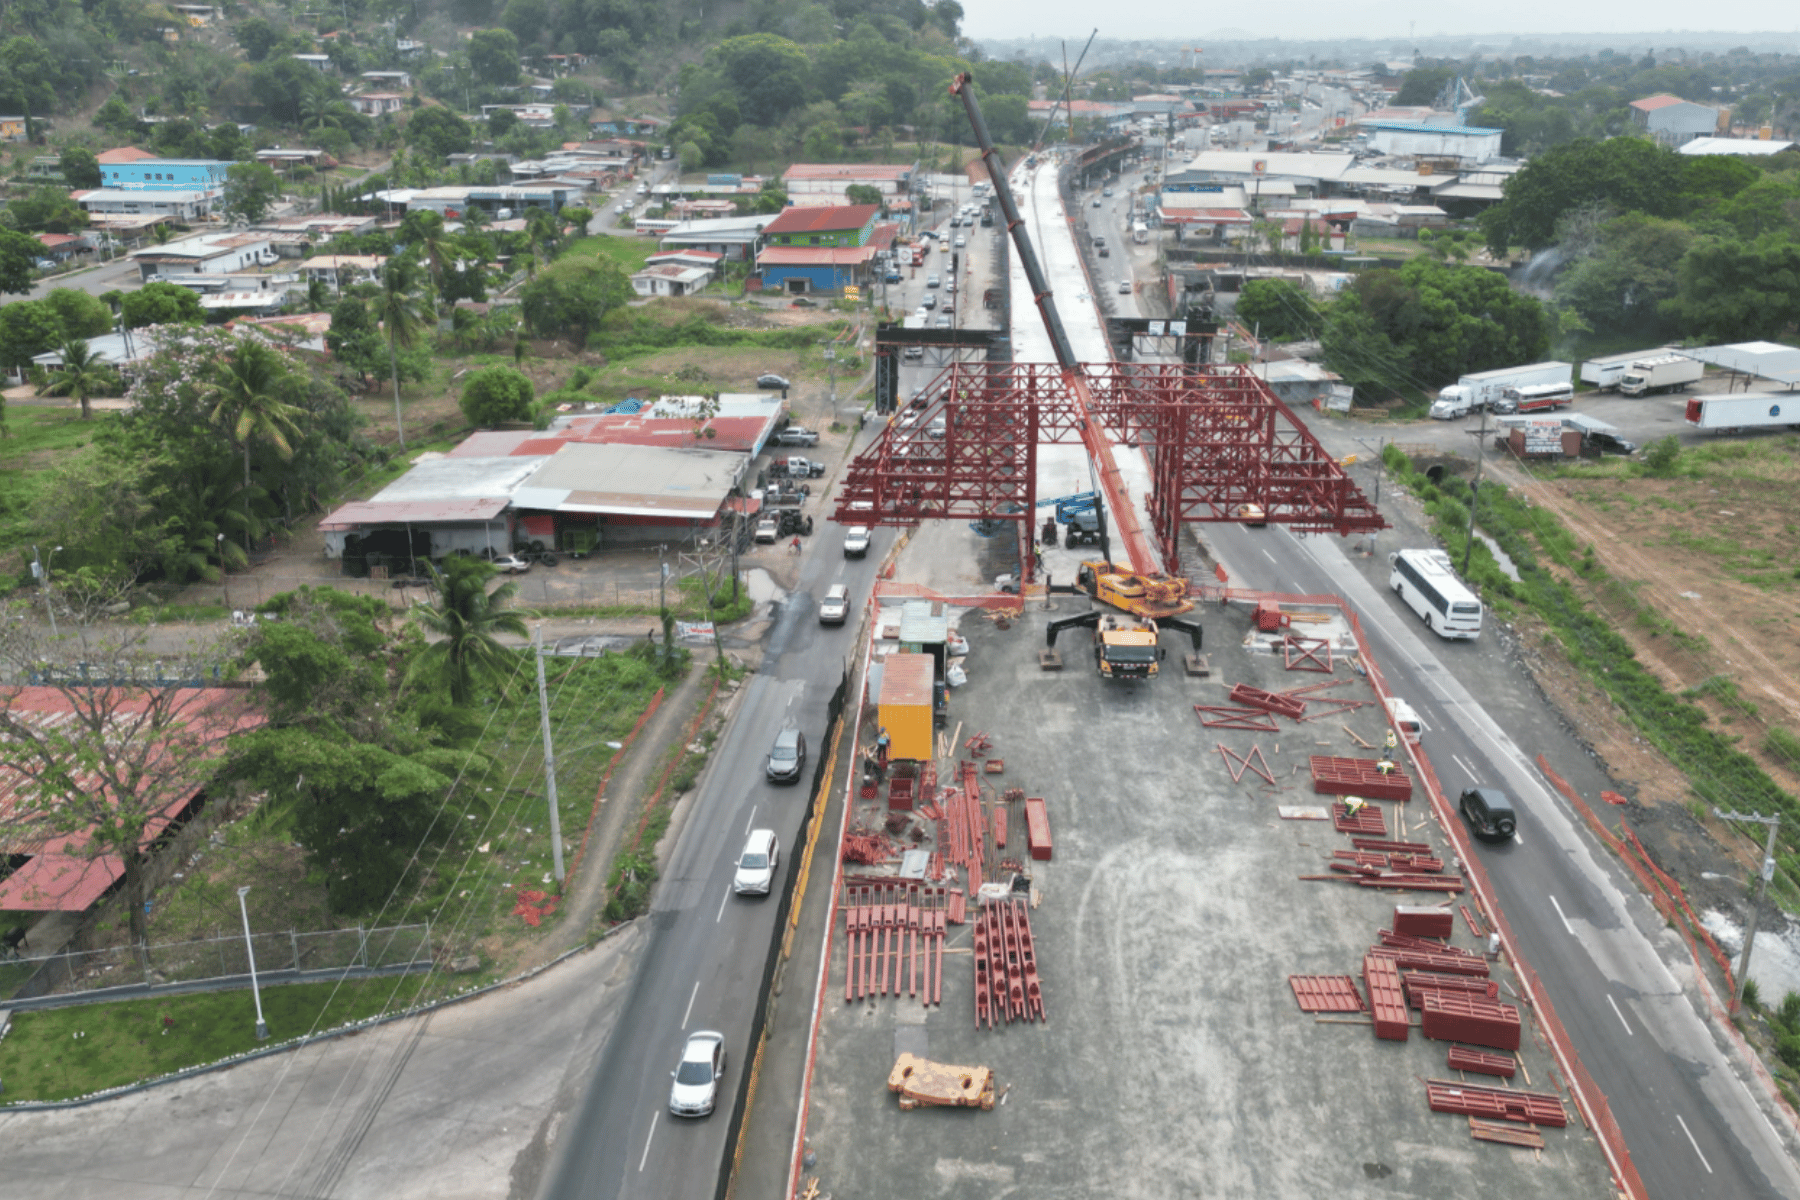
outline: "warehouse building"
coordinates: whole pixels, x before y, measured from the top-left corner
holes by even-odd
[[[1634,125],[1659,143],[1671,147],[1680,147],[1698,138],[1715,134],[1724,123],[1722,110],[1686,101],[1672,95],[1663,94],[1632,101],[1629,105]]]

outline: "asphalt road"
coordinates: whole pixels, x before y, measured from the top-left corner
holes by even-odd
[[[1217,552],[1243,586],[1280,592],[1338,594],[1361,614],[1386,678],[1420,713],[1429,728],[1423,744],[1443,784],[1453,795],[1476,782],[1504,786],[1520,804],[1524,824],[1514,844],[1482,848],[1483,859],[1524,957],[1539,974],[1582,1062],[1605,1092],[1641,1178],[1657,1197],[1800,1197],[1800,1174],[1789,1148],[1680,983],[1693,977],[1685,950],[1609,855],[1599,850],[1565,801],[1543,784],[1533,762],[1490,711],[1499,693],[1482,678],[1512,671],[1494,650],[1494,632],[1474,643],[1447,643],[1422,636],[1417,618],[1387,590],[1385,560],[1350,561],[1331,537],[1294,538],[1282,530],[1219,525],[1207,530]],[[1063,223],[1045,218],[1033,223],[1072,342],[1092,344],[1092,306],[1061,299],[1084,294],[1085,278],[1068,266],[1073,244]],[[1034,207],[1048,218],[1047,176],[1040,170],[1031,188]],[[1094,192],[1079,197],[1084,212],[1105,217],[1109,200],[1093,209]],[[1665,963],[1652,937],[1675,957]]]
[[[716,1184],[777,912],[773,899],[733,897],[730,887],[734,863],[750,828],[774,828],[783,846],[778,888],[793,869],[797,831],[810,795],[807,786],[775,786],[764,780],[763,761],[777,730],[793,721],[808,737],[807,781],[822,747],[827,706],[849,655],[860,610],[840,629],[817,624],[815,599],[833,582],[848,583],[852,597],[865,597],[892,535],[879,530],[867,558],[846,561],[834,534],[815,539],[800,572],[800,588],[778,607],[762,669],[747,682],[738,710],[714,753],[659,885],[637,973],[619,1021],[558,1144],[562,1149],[541,1193],[548,1200],[610,1200],[615,1197],[711,1196]],[[688,1033],[713,1029],[725,1035],[728,1058],[720,1105],[709,1118],[680,1120],[667,1114],[669,1078]]]

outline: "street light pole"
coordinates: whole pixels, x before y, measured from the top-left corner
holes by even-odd
[[[562,884],[565,878],[556,775],[545,675],[541,621],[534,629],[534,653],[547,786],[547,794],[554,877],[558,884]]]
[[[224,605],[228,610],[231,606],[229,596],[228,574],[223,556],[223,546],[225,538],[225,533],[221,532],[215,535],[216,546],[220,559],[221,579]]]
[[[1471,492],[1471,499],[1469,507],[1469,521],[1466,533],[1465,552],[1462,568],[1462,575],[1467,579],[1474,537],[1473,533],[1482,471],[1485,464],[1485,439],[1488,410],[1484,404],[1482,411],[1482,419],[1476,447],[1477,469]]]
[[[1780,820],[1779,814],[1767,818],[1759,813],[1726,812],[1714,806],[1715,815],[1724,820],[1764,824],[1768,830],[1763,861],[1760,868],[1758,885],[1747,923],[1744,945],[1739,964],[1731,1010],[1734,1014],[1741,1004],[1750,965],[1753,942],[1757,932],[1760,909],[1775,866],[1775,843]]]
[[[256,1013],[255,1038],[260,1041],[269,1037],[260,1002],[260,994],[245,898],[251,887],[247,885],[237,889],[243,926]]]
[[[54,598],[50,586],[50,569],[53,564],[54,555],[62,550],[63,546],[57,546],[51,551],[49,559],[40,564],[38,560],[38,548],[34,543],[34,571],[39,577],[46,603],[46,608],[52,628],[53,637],[59,637],[54,610]]]

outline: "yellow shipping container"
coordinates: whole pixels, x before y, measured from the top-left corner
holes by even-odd
[[[934,663],[930,655],[897,653],[884,659],[878,705],[878,722],[889,736],[889,758],[924,761],[933,757],[933,703]]]

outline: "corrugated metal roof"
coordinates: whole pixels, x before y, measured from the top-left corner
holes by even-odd
[[[382,503],[378,501],[353,502],[340,507],[321,521],[319,529],[337,531],[364,525],[399,523],[435,523],[491,520],[504,512],[509,503],[509,497],[485,497],[487,498]]]
[[[1678,97],[1664,94],[1643,98],[1629,102],[1631,107],[1647,112],[1687,102]]]
[[[783,180],[819,179],[834,180],[841,179],[852,182],[861,179],[880,179],[900,181],[910,177],[914,167],[885,164],[864,164],[793,164],[783,174]]]
[[[757,262],[759,266],[803,266],[826,265],[855,266],[871,261],[877,249],[872,244],[859,247],[767,247],[758,253]]]
[[[508,495],[541,465],[541,460],[515,453],[511,456],[490,458],[435,456],[421,456],[412,469],[371,498],[374,503],[424,502],[435,503],[469,500],[483,501]]]
[[[924,654],[894,653],[883,658],[882,675],[878,704],[882,706],[914,707],[931,705],[933,701],[934,666],[932,657]]]
[[[860,229],[871,221],[879,212],[879,205],[803,206],[785,208],[764,230],[765,235],[834,231]]]
[[[512,496],[516,508],[700,520],[712,520],[747,468],[749,459],[743,453],[687,448],[668,448],[569,442],[547,461]]]
[[[1411,122],[1389,121],[1365,121],[1361,123],[1372,129],[1419,133],[1483,137],[1501,135],[1504,131],[1497,128],[1462,126],[1434,125]]]
[[[1800,381],[1800,348],[1764,341],[1710,347],[1682,349],[1683,355],[1709,364],[1791,385]]]

